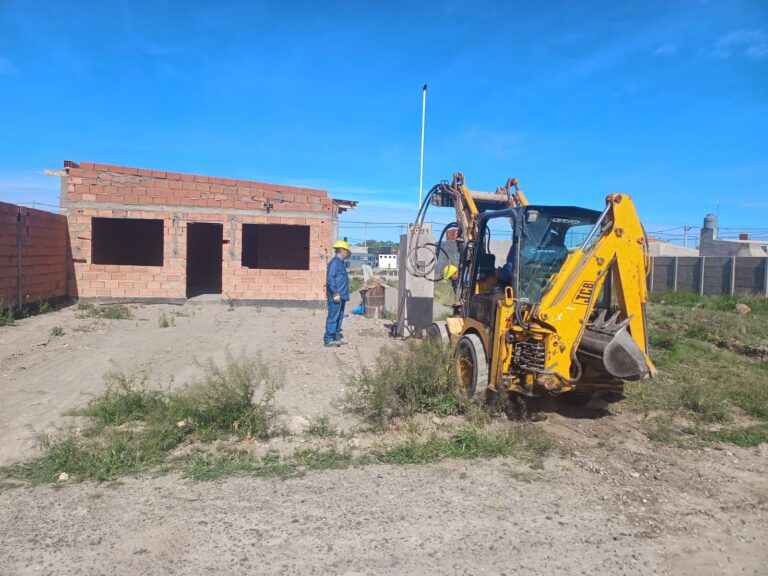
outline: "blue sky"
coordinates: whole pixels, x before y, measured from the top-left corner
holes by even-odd
[[[534,203],[602,207],[606,193],[623,191],[633,195],[648,230],[700,224],[705,213],[719,209],[722,228],[768,228],[768,3],[764,0],[477,2],[388,2],[82,1],[0,0],[0,200],[57,203],[58,180],[41,175],[44,168],[59,168],[64,158],[323,187],[336,197],[360,200],[359,210],[344,215],[342,231],[353,239],[363,237],[355,222],[406,222],[416,216],[422,83],[429,82],[424,188],[463,170],[472,189],[491,190],[513,175]],[[397,228],[370,228],[371,238],[394,238]],[[450,221],[450,211],[434,209],[429,213],[442,222]]]

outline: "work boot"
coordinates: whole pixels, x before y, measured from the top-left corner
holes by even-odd
[[[332,342],[328,342],[324,343],[324,347],[328,348],[335,347],[339,347],[340,345],[341,344],[337,341],[330,341]]]

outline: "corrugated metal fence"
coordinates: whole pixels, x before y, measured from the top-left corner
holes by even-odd
[[[650,291],[664,290],[693,292],[703,295],[740,294],[746,295],[768,297],[768,257],[656,257],[652,258],[652,268],[647,280]]]

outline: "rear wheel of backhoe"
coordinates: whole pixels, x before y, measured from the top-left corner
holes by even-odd
[[[447,323],[443,321],[432,323],[426,331],[426,338],[443,346],[448,346],[450,341],[449,335],[446,324]]]
[[[468,334],[461,337],[457,343],[454,355],[457,381],[469,398],[485,399],[489,376],[487,359],[482,342],[479,337],[473,334]]]

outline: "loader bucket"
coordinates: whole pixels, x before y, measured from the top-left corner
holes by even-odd
[[[650,371],[642,351],[628,331],[627,327],[629,319],[617,323],[618,313],[606,320],[604,311],[598,317],[584,333],[577,352],[578,357],[581,362],[605,374],[624,380],[638,380],[648,376]]]

